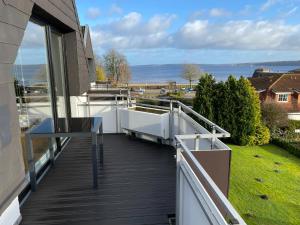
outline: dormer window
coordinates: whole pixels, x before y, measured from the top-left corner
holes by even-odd
[[[278,102],[288,102],[288,94],[279,94],[278,97]]]

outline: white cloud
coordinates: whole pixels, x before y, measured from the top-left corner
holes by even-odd
[[[123,9],[119,6],[116,4],[112,4],[110,10],[109,9],[110,14],[122,14],[123,13]]]
[[[22,42],[22,47],[25,48],[31,49],[38,48],[45,48],[45,31],[39,26],[33,23],[29,22],[26,28]]]
[[[136,12],[132,12],[119,19],[107,24],[103,25],[99,25],[92,28],[92,37],[94,45],[103,47],[104,48],[120,48],[124,49],[147,48],[153,48],[157,47],[166,46],[171,42],[171,38],[168,34],[167,31],[170,27],[176,16],[167,14],[163,15],[156,15],[152,17],[147,21],[143,21],[142,15]]]
[[[297,6],[293,8],[285,14],[286,17],[294,15],[298,10],[300,8]]]
[[[114,28],[118,31],[122,32],[123,31],[128,31],[132,30],[137,27],[140,23],[142,18],[142,15],[136,12],[131,12],[119,20],[110,24],[109,26],[113,26],[111,27]]]
[[[98,18],[101,14],[101,12],[99,8],[95,7],[92,7],[88,8],[88,9],[86,13],[86,17],[90,19],[94,19]]]
[[[230,16],[231,14],[230,12],[224,9],[218,8],[214,8],[209,11],[209,15],[212,17],[217,17]]]
[[[171,32],[171,28],[177,15],[168,14],[156,15],[145,21],[141,14],[136,12],[132,12],[124,16],[109,23],[92,27],[92,36],[94,47],[104,49],[112,48],[131,49],[167,48],[188,49],[220,49],[228,50],[232,49],[241,50],[269,50],[275,51],[279,50],[300,51],[300,25],[291,25],[281,21],[271,21],[261,20],[257,21],[247,20],[238,20],[219,23],[213,23],[208,20],[201,20],[197,19],[187,22],[175,31]]]
[[[164,14],[166,15],[156,15],[152,17],[146,25],[146,30],[151,33],[159,31],[164,31],[169,28],[174,20],[175,18],[176,20],[176,15],[172,14],[173,15]]]
[[[261,11],[263,12],[267,10],[276,4],[279,3],[280,0],[268,0],[263,4],[262,5],[260,8]]]
[[[282,22],[257,21],[257,22],[248,20],[234,21],[230,21],[223,24],[212,24],[207,21],[197,20],[198,21],[189,22],[184,25],[175,36],[174,40],[177,48],[200,49],[228,49],[251,50],[300,50],[300,25],[288,25]]]

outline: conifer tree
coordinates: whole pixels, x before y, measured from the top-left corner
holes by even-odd
[[[238,86],[238,82],[236,78],[234,76],[230,75],[225,83],[225,92],[223,93],[223,97],[224,101],[226,101],[228,105],[224,106],[223,110],[225,115],[227,115],[227,119],[225,125],[224,123],[224,128],[231,133],[231,138],[234,143],[236,142],[236,138],[239,132],[237,126],[236,115],[239,109],[239,99]]]
[[[216,82],[213,76],[208,74],[206,74],[200,78],[198,84],[196,88],[196,97],[194,98],[193,107],[195,111],[204,116],[208,119],[212,121],[214,120],[213,103],[214,96],[213,98],[215,84]]]
[[[196,89],[196,96],[194,100],[194,110],[196,111],[210,120],[213,121],[231,133],[231,142],[240,145],[253,145],[257,144],[259,145],[268,143],[270,138],[270,133],[267,127],[262,124],[260,102],[257,94],[248,79],[242,77],[238,80],[233,76],[229,76],[226,82],[222,82],[216,83],[216,82],[212,75],[205,75],[200,79]]]

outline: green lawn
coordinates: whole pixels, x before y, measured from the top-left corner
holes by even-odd
[[[232,149],[231,174],[231,178],[229,199],[234,206],[245,220],[248,225],[300,225],[300,159],[292,155],[278,147],[270,144],[270,145],[247,147],[229,145]],[[260,195],[267,195],[267,200],[261,198]],[[255,157],[256,154],[260,157]],[[260,179],[259,181],[255,179]]]

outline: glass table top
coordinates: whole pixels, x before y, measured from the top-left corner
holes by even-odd
[[[95,127],[99,127],[102,122],[102,118],[100,117],[90,117],[88,118],[71,118],[67,120],[66,118],[59,118],[57,121],[57,130],[55,130],[55,126],[54,119],[50,118],[47,118],[44,120],[38,125],[32,128],[29,132],[31,134],[45,134],[66,133],[78,133],[93,132],[93,128]]]

